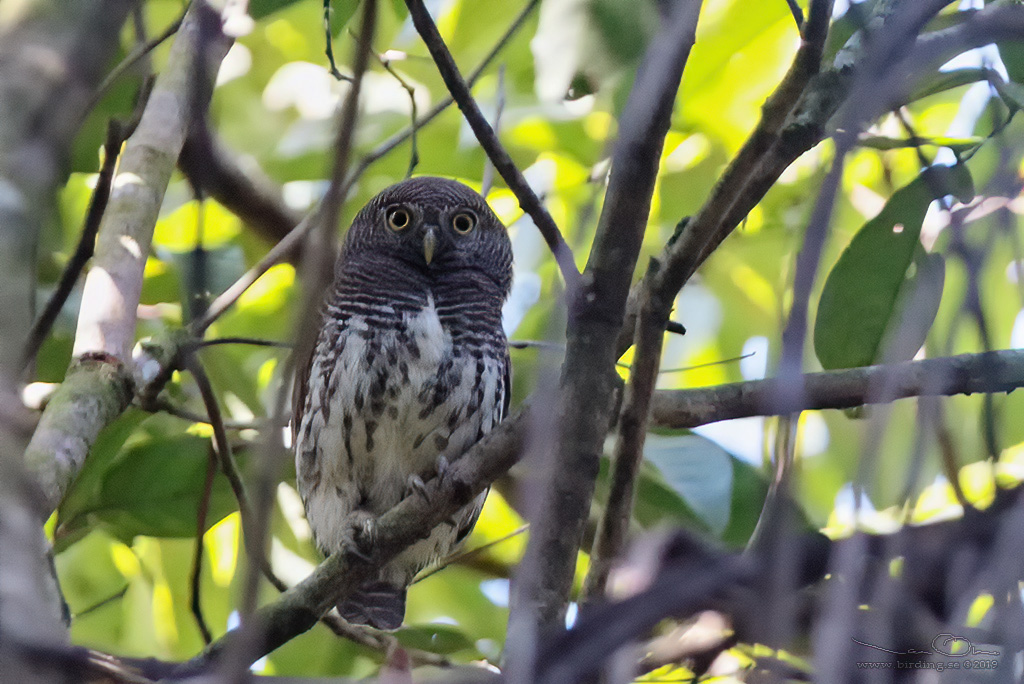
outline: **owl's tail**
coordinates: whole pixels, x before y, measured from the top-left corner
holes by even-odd
[[[404,617],[407,591],[405,587],[397,587],[380,580],[374,580],[363,584],[357,591],[337,605],[340,615],[347,621],[353,624],[365,624],[381,630],[396,630],[401,626]]]

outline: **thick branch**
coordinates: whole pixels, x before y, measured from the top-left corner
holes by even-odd
[[[37,489],[23,467],[22,453],[31,433],[32,417],[23,405],[18,390],[21,357],[30,325],[35,288],[33,263],[43,224],[55,213],[57,188],[66,176],[70,147],[78,129],[78,116],[118,45],[117,37],[132,3],[127,0],[83,0],[71,4],[58,0],[37,0],[4,6],[0,14],[0,296],[0,635],[0,679],[29,683],[52,681],[58,676],[48,667],[34,662],[15,645],[18,641],[52,647],[67,641],[67,629],[62,620],[62,606],[40,522]]]
[[[136,131],[127,142],[100,229],[93,263],[86,281],[74,350],[76,359],[90,359],[89,363],[73,362],[63,385],[58,389],[42,417],[26,453],[26,462],[45,487],[43,494],[47,512],[57,506],[80,469],[98,432],[129,405],[124,390],[134,333],[144,267],[162,198],[186,133],[192,96],[210,92],[209,85],[197,88],[190,78],[202,22],[213,22],[216,39],[206,46],[203,58],[219,64],[230,43],[219,31],[219,16],[203,1],[192,4],[175,41],[165,70],[159,77]],[[83,387],[88,388],[92,402],[103,410],[67,410],[74,395]]]
[[[767,380],[680,391],[656,391],[653,396],[652,421],[657,427],[686,428],[732,418],[826,408],[845,408],[918,395],[922,392],[947,395],[1008,391],[1024,386],[1024,351],[1011,350],[805,375],[806,402],[799,406],[772,405],[778,381]],[[492,483],[518,461],[530,421],[528,409],[502,423],[449,468],[442,480],[435,479],[427,483],[427,497],[411,496],[379,519],[375,539],[375,555],[369,560],[347,550],[324,561],[311,576],[285,593],[279,601],[262,609],[260,615],[269,629],[258,655],[266,654],[312,627],[317,619],[357,586],[361,576],[396,556],[407,546],[428,535],[430,530]],[[231,632],[181,669],[192,672],[210,665],[219,658],[237,632]],[[887,388],[884,396],[871,391],[879,387]]]
[[[575,289],[579,275],[571,249],[565,242],[556,224],[503,147],[473,98],[437,28],[421,0],[405,0],[412,20],[433,58],[448,89],[495,168],[515,195],[524,211],[528,214],[537,226],[555,257],[567,286],[571,290]]]
[[[177,163],[191,182],[232,212],[264,239],[274,243],[283,239],[301,220],[301,214],[292,209],[284,202],[281,191],[255,164],[248,163],[230,151],[208,131],[208,135],[200,136],[193,130],[186,139]],[[285,257],[293,260],[297,255],[297,249]]]
[[[1024,350],[1004,350],[990,352],[808,374],[802,376],[803,394],[796,399],[782,400],[785,380],[769,379],[693,389],[655,392],[651,417],[654,425],[667,428],[691,428],[718,421],[754,416],[783,415],[806,410],[843,409],[869,404],[888,403],[897,399],[918,396],[950,396],[960,394],[1010,392],[1024,386]]]
[[[614,149],[610,181],[592,252],[577,296],[571,301],[562,389],[557,410],[560,434],[555,454],[549,459],[552,474],[544,508],[532,523],[531,535],[525,563],[540,563],[543,570],[521,580],[514,599],[510,630],[560,623],[568,601],[577,558],[594,491],[602,445],[607,430],[615,383],[614,368],[616,339],[624,316],[630,283],[646,227],[663,144],[683,70],[693,44],[701,1],[678,2],[664,29],[652,40],[623,113],[619,137]],[[511,654],[512,659],[529,657],[525,654]]]

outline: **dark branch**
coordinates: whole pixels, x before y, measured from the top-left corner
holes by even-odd
[[[426,483],[426,496],[412,495],[378,519],[375,532],[374,554],[372,559],[350,549],[334,554],[318,566],[312,575],[284,593],[279,601],[260,610],[257,617],[266,628],[253,657],[264,655],[309,629],[342,598],[350,594],[373,569],[385,563],[417,540],[427,537],[432,529],[467,504],[517,461],[527,419],[522,413],[502,423],[449,468],[443,479],[435,478]],[[176,674],[180,676],[204,670],[220,660],[239,636],[238,630],[234,630],[215,642],[199,656],[181,666]]]
[[[804,16],[801,8],[796,0],[787,0],[788,6],[793,16],[797,28],[802,31],[804,26]]]
[[[562,622],[598,474],[599,458],[609,422],[617,379],[614,373],[615,345],[624,315],[632,277],[647,224],[659,163],[677,92],[695,35],[701,2],[679,2],[663,28],[650,43],[621,118],[620,135],[614,147],[609,185],[581,289],[570,303],[566,356],[557,410],[559,434],[555,454],[550,455],[551,482],[544,496],[545,506],[533,521],[525,563],[539,563],[542,570],[520,580],[512,607],[509,630],[534,629]],[[509,654],[512,660],[528,658],[527,653]]]
[[[1009,392],[1024,386],[1024,350],[1002,350],[990,352],[808,374],[803,375],[803,396],[797,400],[780,401],[783,380],[777,378],[694,389],[655,392],[652,410],[652,422],[659,427],[685,429],[719,421],[753,416],[782,415],[808,410],[843,409],[869,404],[888,403],[897,399],[918,396],[948,396],[963,394]]]
[[[437,28],[421,0],[406,0],[412,20],[433,58],[448,89],[473,131],[482,147],[510,189],[516,196],[522,208],[531,218],[540,231],[556,259],[568,289],[575,290],[580,276],[571,250],[565,242],[558,227],[503,147],[473,98]]]
[[[281,192],[258,168],[248,167],[221,143],[207,130],[205,135],[201,135],[194,126],[185,142],[177,164],[194,186],[202,187],[204,192],[237,216],[263,238],[275,243],[285,238],[301,221],[301,215],[289,207],[282,199]],[[284,258],[294,261],[297,256],[297,249],[292,249]]]

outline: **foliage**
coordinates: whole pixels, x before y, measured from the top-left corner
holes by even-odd
[[[956,171],[986,188],[1001,164],[1020,165],[1020,150],[991,143],[1021,136],[1019,85],[1010,80],[966,128],[964,98],[982,99],[981,69],[960,69],[926,82],[905,110],[924,146],[910,144],[897,116],[883,116],[847,162],[822,276],[812,301],[818,302],[814,350],[805,360],[807,369],[851,367],[888,359],[979,350],[978,328],[964,323],[963,304],[973,277],[958,240],[987,254],[976,275],[990,340],[996,348],[1022,345],[1019,243],[1000,227],[1000,211],[972,217],[962,238],[944,226],[932,200],[956,193],[920,172],[922,155],[962,160]],[[203,646],[189,603],[193,537],[207,470],[210,431],[207,425],[134,409],[107,429],[50,527],[58,548],[57,567],[72,612],[74,641],[114,653],[183,661]],[[634,13],[628,0],[546,0],[473,89],[484,110],[492,115],[502,99],[501,138],[582,259],[592,241],[618,116],[651,27],[653,1]],[[666,340],[658,388],[675,390],[771,376],[792,284],[794,261],[833,148],[824,142],[795,162],[677,299],[677,315],[689,332]],[[238,39],[221,68],[211,114],[218,136],[279,183],[290,206],[304,212],[324,190],[337,105],[347,86],[330,78],[323,53],[322,4],[317,0],[252,0],[253,31]],[[659,252],[681,219],[698,211],[725,166],[757,123],[761,107],[791,63],[800,38],[785,2],[706,1],[662,159],[641,264]],[[633,522],[636,530],[666,525],[690,525],[737,547],[749,541],[768,487],[763,462],[776,422],[757,418],[649,439]],[[410,593],[407,626],[396,635],[403,644],[465,661],[500,659],[507,617],[508,579],[524,548],[518,503],[493,490],[466,549],[493,545],[418,583]],[[192,299],[221,291],[263,255],[269,246],[214,200],[197,203],[182,176],[169,187],[146,272],[138,336],[155,336],[186,322]],[[837,412],[811,412],[798,424],[799,506],[811,527],[843,527],[866,424]],[[498,184],[487,198],[509,228],[516,254],[516,282],[505,320],[512,340],[558,340],[560,280],[543,242],[508,190]],[[42,239],[39,296],[45,299],[76,244],[107,117],[128,115],[139,76],[122,78],[89,117],[76,142],[57,223]],[[215,474],[203,538],[202,609],[215,637],[225,632],[238,605],[245,562],[238,513],[225,477]],[[227,418],[247,424],[271,413],[287,352],[273,348],[224,345],[200,351]],[[300,298],[293,265],[275,265],[209,332],[208,337],[244,336],[290,342]],[[320,625],[259,662],[257,671],[285,675],[367,675],[377,670],[381,654],[336,638]],[[435,4],[440,30],[464,72],[480,62],[524,3],[447,0]],[[421,112],[448,94],[399,3],[384,3],[374,49],[411,85]],[[454,177],[480,190],[486,161],[458,111],[451,107],[418,136],[419,173]],[[319,561],[290,472],[277,489],[269,562],[288,583],[300,580]],[[365,153],[410,122],[410,95],[378,64],[366,80],[355,152]],[[914,406],[897,403],[879,448],[886,464],[866,493],[877,510],[899,506],[913,448]],[[982,399],[959,397],[948,400],[950,438],[961,466],[988,460]],[[344,206],[342,225],[376,192],[405,176],[411,152],[408,141],[369,167]],[[68,365],[78,304],[73,297],[39,356],[36,379],[56,383]],[[932,445],[915,492],[936,516],[956,505]],[[517,405],[552,368],[535,349],[512,350]],[[354,44],[349,24],[356,0],[335,0],[332,31],[340,69]],[[883,356],[894,322],[923,309],[925,321],[894,356]],[[145,0],[147,30],[155,35],[182,11],[180,0]],[[172,404],[202,414],[198,391],[188,376],[176,376],[166,393]],[[995,421],[996,443],[1004,448],[1024,443],[1020,421]],[[258,445],[256,430],[236,429],[230,436],[241,454]],[[1020,46],[1000,46],[1012,79],[1020,79]],[[998,414],[1019,411],[1020,395],[996,400]],[[603,505],[607,490],[605,463],[596,504]],[[133,32],[125,29],[124,52],[131,50]],[[847,18],[834,36],[853,31]],[[165,45],[152,58],[159,70]]]

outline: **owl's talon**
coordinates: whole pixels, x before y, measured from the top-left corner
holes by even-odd
[[[450,468],[450,464],[448,460],[443,454],[437,457],[436,469],[438,480],[443,480],[446,476]]]
[[[414,493],[418,495],[425,500],[429,502],[429,497],[425,483],[419,475],[414,474],[409,477],[407,485],[406,496],[410,495]]]
[[[372,551],[374,547],[376,534],[376,518],[371,514],[365,511],[354,511],[349,523],[350,529],[346,546],[349,553],[365,562],[371,562]]]

